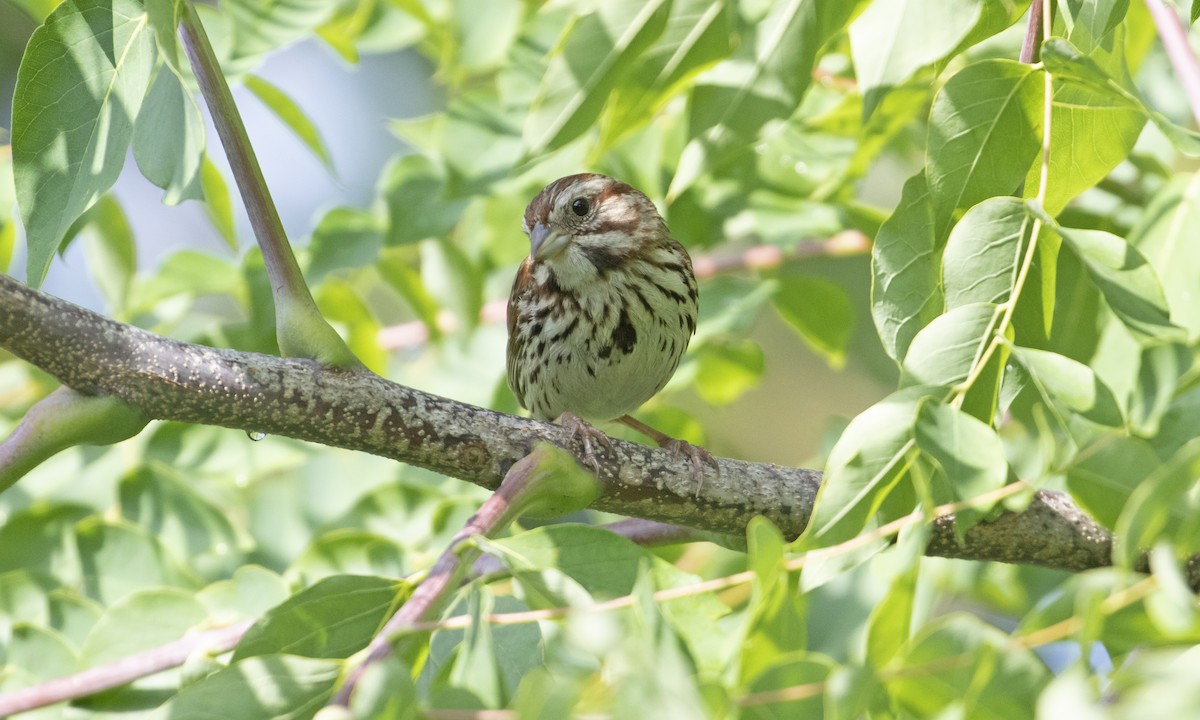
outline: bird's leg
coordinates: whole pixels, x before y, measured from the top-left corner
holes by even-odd
[[[579,439],[583,447],[584,461],[593,468],[598,476],[600,472],[600,465],[593,451],[593,441],[603,446],[611,452],[612,447],[610,438],[604,433],[571,412],[563,412],[558,419],[559,424],[569,431],[572,436]]]
[[[692,475],[697,484],[696,492],[698,496],[703,486],[705,474],[703,465],[708,464],[714,469],[716,476],[720,478],[720,468],[714,456],[704,448],[670,436],[647,425],[627,414],[617,419],[617,421],[650,438],[661,447],[669,450],[677,457],[682,454],[687,456],[692,466]]]

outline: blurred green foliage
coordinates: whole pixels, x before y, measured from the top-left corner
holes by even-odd
[[[792,544],[761,519],[749,524],[746,556],[706,544],[652,551],[582,523],[519,528],[485,545],[502,569],[464,585],[444,614],[469,621],[409,638],[402,653],[368,672],[351,708],[358,716],[409,718],[440,710],[512,709],[515,717],[1178,717],[1194,713],[1200,618],[1178,563],[1199,549],[1200,404],[1194,362],[1200,268],[1197,136],[1141,2],[1061,0],[1039,64],[1016,62],[1028,2],[973,0],[669,0],[598,2],[583,0],[229,0],[200,13],[231,82],[243,83],[326,166],[333,160],[319,129],[284,91],[253,73],[270,51],[313,38],[346,60],[409,48],[427,59],[446,99],[443,111],[390,125],[416,152],[390,159],[369,205],[328,209],[299,253],[318,305],[366,365],[403,383],[510,412],[517,408],[502,379],[503,330],[488,303],[503,298],[525,248],[514,240],[524,205],[547,181],[585,168],[617,176],[646,191],[695,258],[726,259],[704,280],[698,337],[671,385],[642,414],[661,429],[702,443],[707,406],[728,407],[761,381],[766,366],[799,362],[765,353],[753,328],[772,312],[829,366],[863,365],[900,388],[850,421],[829,448],[827,474],[809,532]],[[310,718],[333,693],[340,674],[481,502],[484,491],[411,467],[273,437],[256,442],[234,431],[159,422],[120,446],[62,452],[0,497],[0,693],[103,664],[215,624],[258,619],[231,658],[207,659],[37,716]],[[260,255],[235,236],[229,179],[209,159],[190,72],[175,42],[173,0],[8,1],[2,9],[43,23],[28,41],[13,100],[12,147],[0,150],[0,263],[7,267],[22,227],[30,281],[36,285],[70,241],[84,239],[87,265],[111,316],[184,341],[276,353],[271,295]],[[997,492],[1013,481],[1066,492],[1117,536],[1113,568],[1080,573],[922,558],[927,521],[939,504],[958,503],[959,530],[990,517]],[[164,203],[201,202],[236,256],[180,252],[142,272],[127,212],[109,191],[131,149],[140,173],[164,191]],[[11,426],[54,387],[42,373],[11,360],[0,365],[0,409]],[[870,269],[863,258],[788,259],[845,230],[874,239]],[[890,546],[872,532],[919,511]],[[783,264],[759,268],[746,250],[780,249]],[[719,591],[689,586],[745,572]],[[513,613],[566,608],[553,622]],[[1153,574],[1134,572],[1147,549]]]

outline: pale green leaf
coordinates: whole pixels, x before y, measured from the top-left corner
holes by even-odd
[[[1044,222],[1062,237],[1066,245],[1083,263],[1092,281],[1104,297],[1110,309],[1140,342],[1147,345],[1182,339],[1185,331],[1172,323],[1163,290],[1152,267],[1138,250],[1123,239],[1106,231],[1061,227],[1039,210],[1034,209]]]
[[[312,717],[328,700],[342,667],[342,662],[281,655],[267,655],[247,659],[237,662],[180,691],[167,706],[167,717],[171,720],[212,720],[215,716],[231,720],[295,720]]]
[[[253,657],[282,653],[317,658],[346,658],[366,646],[402,602],[406,585],[403,581],[380,577],[340,575],[327,578],[295,594],[263,616],[242,638],[234,654],[235,661]]]
[[[1014,346],[1013,357],[1027,372],[1030,383],[1047,405],[1057,413],[1059,422],[1079,440],[1083,440],[1096,431],[1096,427],[1081,427],[1078,421],[1084,421],[1090,426],[1099,426],[1103,428],[1121,428],[1124,423],[1122,412],[1111,391],[1093,372],[1088,366],[1066,357],[1051,352]]]
[[[568,29],[565,37],[556,50],[543,76],[537,98],[527,116],[523,137],[527,154],[532,155],[557,148],[579,136],[593,125],[610,93],[622,74],[629,71],[638,58],[663,31],[670,12],[669,0],[621,0],[602,4],[595,12],[579,17]]]
[[[1075,463],[1067,469],[1067,487],[1075,501],[1092,517],[1109,529],[1115,528],[1119,517],[1132,493],[1159,464],[1159,460],[1151,446],[1140,439],[1114,436],[1101,441],[1087,453],[1081,453]]]
[[[801,337],[812,349],[823,357],[832,367],[839,368],[844,365],[846,349],[851,335],[853,317],[850,299],[845,290],[835,283],[825,279],[811,276],[785,275],[781,279],[778,291],[772,297],[772,302],[777,312]]]
[[[899,206],[879,229],[872,251],[872,312],[879,335],[887,352],[898,361],[903,360],[915,335],[943,310],[942,272],[940,257],[941,246],[935,234],[931,203],[923,171],[905,182]]]
[[[122,168],[152,69],[154,44],[145,11],[137,0],[70,0],[62,4],[34,34],[25,50],[13,102],[13,155],[15,186],[28,241],[27,275],[30,285],[39,286],[70,225],[114,183]]]
[[[337,3],[326,0],[226,0],[221,7],[230,16],[233,39],[233,58],[259,55],[299,40],[329,19],[337,7]]]
[[[220,171],[205,154],[201,168],[201,184],[204,197],[204,205],[205,211],[211,222],[231,250],[236,250],[238,246],[237,236],[233,216],[233,207],[228,187]]]
[[[173,206],[186,199],[203,199],[201,171],[205,142],[204,122],[195,101],[172,70],[162,64],[145,99],[134,128],[133,149],[136,162],[143,175],[155,185],[166,190],[162,202]]]
[[[1153,196],[1140,221],[1130,233],[1129,239],[1146,257],[1162,282],[1163,290],[1170,307],[1172,321],[1185,327],[1192,337],[1200,333],[1200,290],[1197,286],[1197,280],[1200,276],[1200,243],[1196,242],[1196,229],[1200,227],[1200,173],[1178,174]]]
[[[928,325],[914,338],[903,363],[904,377],[907,384],[955,385],[964,381],[982,356],[991,339],[993,329],[999,318],[998,306],[987,303],[974,303],[955,308],[940,316]]]
[[[955,50],[978,21],[985,3],[978,0],[893,0],[872,3],[850,24],[849,35],[859,92],[863,95],[863,115],[870,116],[884,95],[907,80],[920,69],[939,61]]]
[[[88,268],[111,310],[116,311],[124,308],[137,267],[137,254],[131,227],[124,211],[113,195],[105,193],[88,213],[89,221],[85,231],[85,246],[88,262]]]
[[[333,162],[320,131],[307,115],[287,93],[257,75],[249,74],[243,78],[244,85],[262,102],[268,107],[283,124],[291,130],[294,134],[321,162],[329,172],[333,172]]]
[[[1020,185],[1040,147],[1043,75],[1029,66],[1012,60],[993,59],[968,65],[950,78],[935,98],[930,113],[927,147],[927,176],[936,222],[936,236],[942,237],[956,214],[993,195],[1011,194]]]
[[[947,308],[951,309],[974,303],[1002,304],[1008,300],[1014,287],[1033,222],[1020,199],[1009,197],[997,197],[987,199],[968,210],[951,231],[943,254],[942,269]]]

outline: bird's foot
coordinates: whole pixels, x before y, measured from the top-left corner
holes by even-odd
[[[683,440],[672,438],[659,442],[660,447],[667,449],[676,457],[683,455],[687,457],[691,466],[691,474],[696,483],[696,497],[699,497],[705,480],[705,472],[704,465],[712,466],[716,477],[720,478],[720,467],[715,457],[706,449]]]
[[[618,421],[649,437],[661,447],[670,450],[675,457],[686,455],[690,461],[692,477],[696,484],[696,496],[699,497],[705,478],[704,465],[709,465],[714,469],[716,478],[720,478],[720,467],[715,457],[704,448],[670,436],[647,425],[629,415],[618,417]]]
[[[611,439],[604,433],[571,412],[564,412],[559,418],[559,422],[572,436],[580,441],[583,451],[583,461],[590,466],[598,476],[600,472],[600,465],[593,448],[593,442],[603,446],[611,452],[612,448]]]

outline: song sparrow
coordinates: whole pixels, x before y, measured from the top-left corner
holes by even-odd
[[[519,268],[508,304],[507,372],[509,385],[519,402],[537,419],[557,419],[582,441],[585,460],[599,471],[592,442],[611,447],[609,439],[588,422],[617,420],[654,439],[659,445],[688,455],[698,483],[703,482],[703,462],[718,467],[709,452],[657,431],[627,415],[663,388],[676,369],[696,326],[698,291],[688,253],[672,236],[650,199],[630,185],[599,174],[581,174],[564,177],[546,186],[526,208],[523,227],[531,242],[531,252]]]

